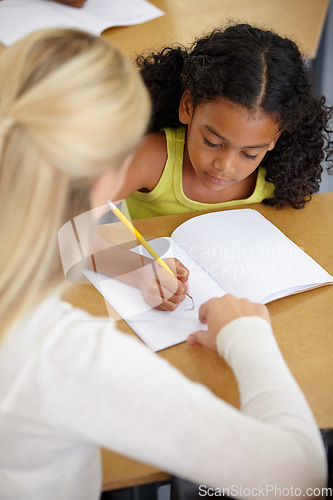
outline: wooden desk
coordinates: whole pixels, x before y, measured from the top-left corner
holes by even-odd
[[[276,338],[287,363],[303,391],[313,411],[319,427],[324,428],[333,428],[333,364],[332,360],[333,346],[333,285],[321,288],[281,299],[268,305]],[[316,194],[303,210],[296,210],[290,207],[279,210],[259,204],[247,206],[256,209],[301,247],[331,274],[333,273],[333,193]],[[238,408],[238,392],[236,383],[232,373],[224,361],[216,355],[199,348],[190,348],[187,344],[183,343],[160,352],[159,355],[166,359],[193,380],[198,381],[208,386],[214,393]],[[104,483],[104,490],[117,489],[167,479],[169,476],[163,472],[107,451],[103,451]],[[107,314],[104,300],[92,285],[76,285],[69,289],[65,298],[75,305],[83,308],[97,315]],[[135,225],[146,236],[168,236],[177,226],[189,218],[200,213],[199,212],[136,221]],[[125,333],[135,335],[123,321],[120,326]],[[112,225],[108,224],[103,227],[104,235],[108,235]]]
[[[138,54],[166,46],[171,43],[190,43],[198,36],[214,27],[222,26],[227,20],[252,23],[261,27],[272,28],[281,35],[292,38],[300,47],[308,59],[314,59],[316,56],[330,0],[204,0],[148,0],[165,12],[165,16],[159,18],[140,25],[108,29],[102,35],[112,41],[127,55],[133,59]]]

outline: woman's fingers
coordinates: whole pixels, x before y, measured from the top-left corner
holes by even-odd
[[[220,298],[213,298],[203,304],[199,310],[199,319],[202,323],[206,323],[208,327],[208,331],[197,331],[192,333],[187,340],[188,344],[192,346],[202,346],[214,352],[217,352],[216,341],[217,336],[221,329],[236,318],[250,316],[257,316],[262,318],[270,323],[270,318],[268,310],[264,305],[258,303],[254,303],[246,299],[239,299],[232,295],[228,294]]]

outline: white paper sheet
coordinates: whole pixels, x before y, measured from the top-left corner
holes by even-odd
[[[42,28],[56,27],[79,28],[97,35],[107,28],[117,26],[125,26],[143,23],[164,15],[161,10],[145,0],[87,0],[82,8],[71,7],[49,0],[1,0],[0,5],[0,42],[8,46],[25,35]]]
[[[332,277],[315,261],[256,210],[252,209],[237,209],[207,214],[192,218],[181,225],[173,232],[172,238],[229,293],[233,294],[239,298],[244,297],[256,302],[267,303],[273,300],[326,283],[332,282]]]

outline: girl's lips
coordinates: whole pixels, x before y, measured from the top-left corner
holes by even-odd
[[[225,179],[218,178],[213,176],[206,172],[205,173],[206,175],[210,181],[211,182],[218,185],[223,185],[227,184],[228,181]]]

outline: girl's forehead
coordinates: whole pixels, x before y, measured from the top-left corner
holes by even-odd
[[[243,106],[223,98],[207,102],[201,104],[196,107],[194,115],[199,124],[214,134],[222,139],[230,140],[234,138],[244,146],[248,143],[249,145],[269,143],[272,139],[280,130],[279,124],[274,115],[270,115],[259,109],[251,110]]]

